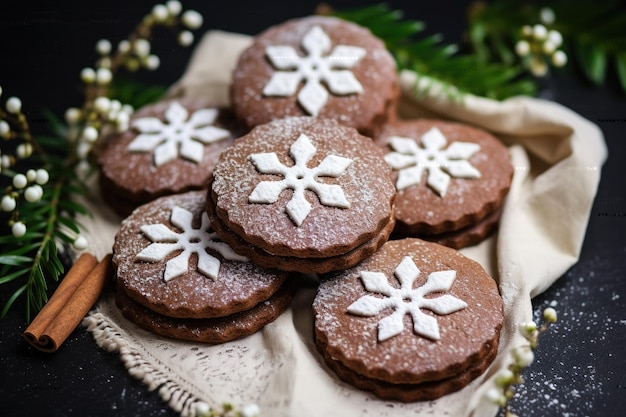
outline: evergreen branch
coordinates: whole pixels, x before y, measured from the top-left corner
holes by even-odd
[[[110,95],[112,99],[120,100],[120,102],[129,104],[135,108],[139,108],[151,103],[156,102],[164,96],[167,89],[165,86],[145,85],[128,77],[119,76],[115,78],[110,87]]]
[[[4,239],[0,243],[4,243],[3,254],[0,258],[0,262],[4,267],[0,284],[11,282],[20,279],[24,279],[26,283],[17,289],[5,304],[0,314],[0,318],[5,316],[13,304],[23,292],[26,297],[26,321],[30,321],[31,313],[39,311],[47,301],[47,279],[57,281],[65,269],[59,257],[56,242],[62,238],[61,224],[68,227],[78,235],[80,226],[72,220],[78,212],[87,212],[85,208],[74,201],[79,188],[67,186],[76,181],[67,166],[64,164],[57,167],[50,167],[50,172],[55,180],[46,190],[42,199],[38,202],[24,207],[21,214],[25,219],[41,219],[37,222],[28,222],[29,232],[18,238],[13,237],[13,241],[9,243]],[[71,206],[61,204],[61,201],[72,201]],[[66,213],[61,215],[61,209]],[[74,236],[69,243],[75,240]]]
[[[433,83],[437,84],[448,94],[457,98],[467,93],[497,99],[503,99],[516,95],[533,95],[537,92],[534,83],[522,77],[523,67],[483,61],[479,56],[471,54],[460,54],[458,45],[452,44],[443,44],[441,35],[420,36],[425,26],[423,22],[414,20],[403,20],[403,15],[401,11],[390,9],[385,3],[376,5],[348,10],[331,11],[330,14],[366,27],[376,36],[383,40],[387,48],[394,57],[399,70],[412,70],[418,75],[417,94],[425,94]]]

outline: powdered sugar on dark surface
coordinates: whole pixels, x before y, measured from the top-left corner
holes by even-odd
[[[511,410],[520,416],[554,416],[575,417],[624,415],[623,407],[614,400],[626,395],[626,381],[624,351],[626,344],[626,281],[624,276],[626,269],[626,246],[608,246],[609,236],[592,236],[587,246],[595,245],[593,257],[585,258],[585,246],[580,261],[575,265],[547,291],[534,299],[534,319],[538,324],[543,323],[542,311],[547,307],[554,307],[558,314],[558,320],[541,336],[538,348],[535,352],[535,361],[524,374],[525,383],[517,387],[516,395],[511,404]],[[613,221],[617,230],[622,230],[625,222],[621,219],[606,219],[596,216],[591,222]]]

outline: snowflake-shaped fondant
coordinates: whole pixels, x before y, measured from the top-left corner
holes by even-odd
[[[423,171],[428,171],[427,184],[441,197],[445,196],[452,177],[459,178],[480,178],[480,172],[468,162],[469,158],[481,148],[479,144],[468,142],[454,142],[444,149],[447,142],[446,138],[436,126],[421,136],[422,148],[413,139],[395,136],[390,138],[390,145],[395,152],[391,152],[385,155],[385,161],[393,168],[399,171],[396,188],[401,190],[413,185],[420,184],[422,180]]]
[[[291,199],[286,205],[286,210],[289,216],[296,225],[300,226],[310,212],[312,208],[305,196],[305,190],[311,190],[317,194],[321,203],[327,206],[346,208],[350,207],[350,203],[346,198],[342,189],[339,185],[321,183],[316,180],[318,176],[337,177],[344,173],[353,160],[335,155],[327,155],[317,167],[309,168],[307,164],[317,151],[306,134],[301,134],[295,142],[290,146],[290,155],[296,163],[292,166],[285,166],[280,162],[276,153],[262,153],[249,155],[249,159],[260,173],[282,175],[284,179],[277,181],[262,181],[254,189],[249,197],[249,202],[270,204],[276,202],[283,191],[289,188],[293,190],[293,195]]]
[[[367,317],[376,316],[389,307],[394,310],[391,314],[380,320],[378,324],[378,340],[382,342],[401,333],[404,329],[403,321],[405,314],[410,314],[413,321],[413,328],[415,333],[433,340],[439,340],[440,336],[438,323],[435,317],[426,314],[420,309],[427,309],[439,315],[447,315],[467,307],[465,302],[451,295],[446,294],[436,298],[425,298],[431,293],[449,291],[456,277],[456,271],[450,270],[434,272],[429,275],[426,283],[421,287],[413,288],[414,283],[421,272],[410,257],[405,256],[395,270],[395,276],[401,284],[400,288],[396,288],[389,283],[385,274],[378,272],[362,271],[360,276],[366,290],[383,296],[382,298],[370,295],[364,295],[348,307],[348,313]]]
[[[297,51],[292,46],[267,46],[266,55],[272,64],[278,71],[274,73],[263,90],[263,94],[267,96],[289,97],[295,94],[301,82],[305,80],[305,84],[298,94],[297,100],[307,113],[316,117],[325,104],[328,98],[328,93],[322,84],[323,81],[332,94],[339,95],[347,95],[361,93],[363,89],[360,83],[349,69],[358,63],[366,54],[366,50],[360,47],[344,45],[338,45],[326,56],[322,56],[331,50],[331,40],[320,26],[313,26],[302,39],[302,47],[308,55],[303,57],[299,56]]]
[[[173,225],[181,229],[181,233],[172,230],[163,224],[157,224],[143,225],[140,229],[143,234],[153,242],[136,255],[136,259],[149,262],[156,262],[164,260],[167,256],[177,251],[182,250],[177,256],[167,261],[163,277],[166,282],[183,274],[188,270],[190,256],[195,252],[198,256],[198,271],[213,280],[217,280],[220,264],[220,260],[208,253],[206,249],[210,249],[218,253],[225,259],[239,261],[248,261],[245,257],[236,254],[226,243],[217,241],[217,234],[211,231],[207,214],[203,213],[200,228],[194,229],[192,225],[193,214],[187,210],[176,205],[172,210],[170,220]]]
[[[141,133],[127,147],[127,151],[138,152],[154,152],[154,165],[160,166],[178,157],[179,153],[183,157],[198,164],[202,159],[204,150],[203,145],[213,143],[231,136],[229,131],[212,125],[218,116],[218,110],[213,108],[200,109],[192,113],[190,117],[187,109],[174,100],[165,112],[165,123],[155,117],[138,118],[132,122],[132,127]]]

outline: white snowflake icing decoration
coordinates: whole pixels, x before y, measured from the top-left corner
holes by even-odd
[[[201,162],[204,150],[203,145],[213,143],[231,136],[229,131],[212,125],[218,116],[218,110],[213,108],[198,109],[190,115],[186,108],[176,101],[173,101],[165,112],[165,123],[155,117],[138,118],[132,122],[132,127],[141,133],[128,145],[127,150],[133,152],[154,152],[154,165],[160,166],[179,157],[179,153],[184,158],[197,163]]]
[[[385,274],[378,272],[362,271],[360,276],[366,290],[383,296],[382,298],[370,295],[364,295],[347,308],[348,313],[366,317],[376,316],[388,308],[394,309],[393,313],[380,320],[378,324],[378,340],[382,342],[401,333],[404,329],[403,319],[406,314],[410,314],[413,321],[414,333],[436,341],[440,339],[439,327],[436,318],[424,313],[420,309],[427,309],[439,315],[448,315],[468,306],[465,302],[451,295],[446,294],[436,298],[425,298],[429,294],[446,291],[450,289],[456,277],[456,271],[452,270],[439,271],[429,274],[427,281],[423,286],[413,289],[413,284],[421,273],[411,258],[406,255],[395,270],[395,276],[401,284],[400,288],[395,288],[389,283]]]
[[[303,57],[299,56],[297,51],[292,46],[267,46],[266,55],[272,64],[278,71],[274,73],[264,88],[263,94],[267,96],[289,97],[295,94],[301,82],[305,80],[305,84],[298,94],[297,100],[307,113],[313,116],[317,116],[328,100],[328,93],[322,84],[322,81],[331,93],[338,95],[347,95],[361,93],[364,88],[349,69],[358,63],[366,54],[366,50],[360,47],[344,45],[338,45],[326,56],[322,56],[331,50],[331,40],[321,27],[313,26],[302,39],[302,47],[308,55]]]
[[[385,155],[385,161],[393,168],[400,171],[395,187],[399,190],[421,183],[423,171],[428,171],[427,184],[441,197],[445,197],[452,176],[456,178],[480,178],[481,173],[468,162],[469,158],[481,149],[479,144],[468,142],[454,142],[445,149],[443,149],[447,142],[446,138],[439,129],[435,127],[426,132],[421,138],[423,149],[413,139],[395,136],[390,138],[390,145],[395,152],[391,152]]]
[[[136,255],[136,259],[149,262],[157,262],[161,261],[174,252],[182,250],[177,256],[167,261],[163,277],[166,282],[178,277],[188,271],[190,256],[195,252],[198,256],[198,271],[215,281],[217,279],[221,261],[206,251],[207,248],[217,252],[225,259],[239,261],[248,261],[245,257],[238,255],[224,242],[216,241],[217,234],[211,231],[208,215],[203,212],[200,228],[196,229],[192,227],[193,214],[189,211],[176,205],[172,210],[170,222],[182,230],[180,234],[162,224],[143,225],[140,229],[143,234],[153,242]]]
[[[312,208],[305,196],[305,190],[311,190],[317,194],[321,203],[325,205],[349,209],[350,205],[340,185],[320,183],[316,180],[318,176],[337,177],[342,175],[351,163],[351,159],[333,155],[327,155],[317,167],[309,168],[307,164],[317,151],[306,134],[301,134],[295,142],[290,146],[290,154],[296,164],[292,166],[285,166],[280,162],[276,153],[262,153],[249,155],[249,159],[260,173],[282,175],[284,179],[277,181],[262,181],[254,189],[247,200],[252,203],[263,203],[270,204],[276,202],[283,191],[288,188],[293,190],[293,195],[291,199],[286,205],[287,214],[297,226],[301,225],[310,212]]]

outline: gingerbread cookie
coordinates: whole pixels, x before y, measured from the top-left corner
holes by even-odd
[[[138,208],[124,221],[115,237],[112,260],[116,274],[117,303],[131,320],[160,334],[186,339],[211,342],[231,340],[228,335],[239,337],[254,331],[274,319],[287,305],[290,292],[284,289],[287,273],[259,267],[236,253],[212,231],[206,213],[206,191],[196,191],[159,198]]]
[[[342,379],[360,388],[372,391],[381,398],[402,401],[431,400],[460,389],[486,370],[496,355],[503,321],[503,304],[496,283],[480,265],[453,249],[437,244],[413,238],[388,241],[372,256],[351,269],[336,272],[323,276],[314,303],[316,345],[330,368]]]
[[[231,96],[234,110],[249,128],[286,116],[316,116],[334,119],[345,125],[356,128],[365,135],[372,135],[395,114],[399,93],[395,61],[386,49],[384,43],[368,30],[352,23],[331,17],[314,16],[289,21],[268,29],[256,37],[253,44],[243,52],[233,73]]]
[[[400,121],[387,125],[375,140],[385,151],[385,160],[394,170],[393,176],[398,192],[396,204],[396,234],[403,236],[414,236],[437,241],[447,242],[451,233],[457,236],[452,246],[461,247],[476,243],[486,237],[494,228],[499,216],[499,211],[508,192],[513,174],[513,168],[507,148],[497,139],[486,131],[460,123],[423,119],[419,120]]]
[[[140,109],[131,118],[129,130],[107,136],[98,152],[101,193],[105,201],[120,215],[127,216],[135,207],[161,196],[206,188],[210,174],[223,150],[232,144],[233,139],[246,132],[230,110],[214,106],[211,101],[204,99],[178,99],[160,102]]]
[[[308,117],[296,117],[277,120],[255,128],[223,153],[214,171],[207,207],[211,222],[221,239],[231,244],[236,251],[263,265],[271,264],[279,268],[307,273],[320,273],[352,266],[369,255],[386,241],[393,227],[393,206],[395,191],[390,175],[391,170],[382,159],[382,151],[370,139],[359,134],[355,129],[343,126],[333,120]]]

